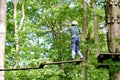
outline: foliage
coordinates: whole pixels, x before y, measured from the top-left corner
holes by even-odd
[[[18,55],[19,56],[17,60],[21,61],[20,62],[17,68],[21,68],[28,67],[26,68],[33,67],[38,67],[40,63],[44,62],[48,62],[66,60],[70,60],[71,58],[70,38],[70,36],[65,33],[60,33],[60,29],[61,30],[69,26],[70,26],[70,22],[73,20],[77,20],[79,24],[79,27],[82,28],[82,24],[83,20],[82,19],[83,13],[82,0],[30,0],[25,0],[25,19],[22,27],[20,31],[19,32],[19,41],[20,49]],[[62,80],[60,79],[69,80],[82,80],[81,70],[82,66],[82,64],[78,65],[73,64],[75,63],[69,64],[70,63],[62,65],[57,65],[45,66],[45,68],[44,69],[36,70],[23,71],[5,72],[5,79],[8,80]],[[88,64],[87,62],[88,67],[87,72],[88,76],[88,80],[95,80],[99,78],[99,80],[104,80],[108,79],[108,75],[109,76],[107,71],[103,69],[96,69],[95,66],[97,64],[97,60],[95,56],[96,47],[97,45],[94,41],[93,30],[94,32],[93,21],[93,14],[95,10],[94,10],[90,7],[88,7],[88,16],[87,14],[88,22],[88,35],[87,42],[88,43],[84,44],[81,39],[81,48],[80,48],[82,51],[82,47],[86,47],[86,49],[89,49],[90,53],[88,57]],[[12,1],[8,1],[7,6],[8,4],[7,13],[7,33],[5,61],[5,68],[13,68],[14,64],[15,56],[16,58],[15,51],[14,30],[13,10],[13,6]],[[107,51],[106,42],[106,36],[99,28],[101,42],[100,43],[102,48],[101,52],[105,52]],[[99,20],[100,26],[104,25],[104,18],[103,20],[104,14],[104,9],[100,6],[103,6],[99,4],[98,6],[97,12],[99,16]],[[18,13],[17,14],[17,21],[20,22],[21,16],[21,8],[22,0],[18,0],[19,2],[17,9]],[[83,36],[85,35],[81,35],[79,36]],[[78,59],[77,55],[76,58]]]
[[[119,72],[120,68],[120,62],[116,62],[115,64],[114,62],[114,65],[110,67],[109,66],[109,70],[111,74],[115,74],[115,73]]]

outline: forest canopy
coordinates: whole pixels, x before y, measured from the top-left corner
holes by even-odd
[[[60,33],[61,30],[70,26],[72,21],[75,20],[78,22],[79,26],[83,33],[80,36],[80,51],[83,52],[83,48],[87,53],[87,64],[87,68],[86,72],[88,80],[108,80],[109,78],[109,73],[106,68],[101,68],[97,69],[96,67],[98,64],[96,56],[97,54],[98,44],[95,39],[95,26],[94,21],[95,15],[93,14],[96,14],[98,19],[98,30],[97,34],[99,35],[100,53],[107,53],[108,51],[106,29],[105,17],[104,0],[98,0],[96,3],[96,0],[89,0],[85,2],[86,6],[86,13],[84,8],[83,1],[81,0],[7,0],[7,28],[6,39],[5,60],[5,68],[24,68],[37,67],[43,62],[44,62],[66,61],[71,60],[71,46],[70,37],[69,33]],[[81,73],[83,65],[82,63],[78,65],[75,65],[75,63],[66,63],[68,64],[54,65],[48,65],[46,66],[42,69],[35,70],[19,71],[15,71],[5,72],[5,80],[59,80],[82,80],[83,76]],[[83,24],[85,20],[83,18],[84,14],[86,14],[86,25],[87,29],[86,31],[86,35],[85,35],[84,34]],[[84,36],[86,36],[86,42],[82,39]],[[94,3],[96,4],[96,8],[95,9],[93,5]],[[79,58],[76,53],[76,59],[80,59]]]

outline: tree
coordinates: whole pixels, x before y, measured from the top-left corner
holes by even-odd
[[[7,1],[5,0],[0,0],[0,68],[3,69],[4,69],[4,60],[5,48],[6,34],[6,13],[7,5]],[[3,80],[4,80],[4,72],[0,72],[0,79]]]
[[[98,15],[96,11],[95,10],[97,9],[96,2],[98,1],[94,0],[93,1],[93,6],[92,4],[94,11],[94,31],[95,41],[97,45],[97,47],[96,54],[100,54],[100,46],[99,35],[98,28],[99,28],[98,25],[99,27],[98,22]]]
[[[12,67],[16,68],[16,65],[17,67],[19,63],[19,59],[17,59],[19,56],[19,34],[18,34],[21,29],[24,19],[25,15],[24,14],[24,0],[22,0],[22,7],[21,11],[22,17],[20,23],[20,25],[18,25],[17,16],[17,10],[18,0],[13,0],[14,10],[14,27],[15,35],[14,33],[15,39],[15,55],[16,53],[15,57],[16,57],[14,61],[14,66]]]
[[[87,43],[85,43],[81,39],[81,45],[80,49],[84,51],[84,52],[88,54],[88,52],[87,48],[89,47],[90,49],[89,60],[86,67],[86,65],[85,64],[84,71],[84,79],[96,80],[99,78],[100,80],[107,79],[108,79],[108,75],[106,71],[102,70],[97,70],[94,64],[96,60],[95,56],[93,59],[93,54],[95,53],[96,47],[95,49],[96,44],[94,43],[94,39],[88,38],[90,39],[86,39],[86,37],[88,37],[87,33],[91,35],[91,32],[94,32],[94,23],[93,25],[94,20],[93,16],[94,10],[92,13],[92,7],[90,6],[86,6],[87,11],[85,11],[88,14],[84,14],[83,10],[82,0],[30,0],[25,0],[24,11],[25,11],[25,15],[24,24],[23,24],[21,29],[17,33],[19,41],[18,39],[19,50],[17,54],[16,55],[17,48],[15,49],[16,44],[15,39],[15,34],[14,21],[17,21],[17,28],[21,21],[20,21],[22,17],[21,12],[22,12],[21,7],[23,0],[17,0],[19,1],[17,5],[17,13],[16,20],[13,15],[14,11],[14,6],[12,2],[13,1],[8,1],[8,6],[7,11],[8,9],[7,18],[7,26],[8,24],[7,31],[6,49],[5,68],[13,68],[15,59],[19,62],[15,65],[19,65],[15,68],[34,67],[38,67],[40,63],[45,62],[49,62],[65,60],[70,60],[71,58],[71,54],[70,43],[69,38],[70,40],[70,36],[65,33],[60,33],[59,31],[69,26],[70,26],[70,22],[73,20],[77,20],[79,24],[79,27],[83,29],[82,32],[83,32],[82,36],[83,36]],[[42,69],[38,70],[18,71],[10,72],[5,72],[5,79],[8,80],[33,80],[31,79],[40,80],[70,80],[82,80],[83,77],[81,73],[82,65],[83,64],[77,65],[73,63],[68,63],[61,66],[59,65],[50,65],[46,66]],[[103,22],[103,19],[99,18],[97,19],[101,22]],[[98,11],[102,11],[104,10],[98,7],[99,9]],[[85,21],[84,28],[82,27],[83,23]],[[82,19],[83,14],[86,16]],[[76,55],[76,59],[79,59],[78,55],[77,57]],[[99,44],[104,44],[103,41]],[[97,15],[100,16],[101,12]],[[88,30],[89,27],[92,31]],[[85,2],[86,4],[86,0],[84,0]],[[17,58],[16,56],[18,54]]]
[[[105,5],[106,18],[106,24],[108,25],[106,25],[108,29],[108,46],[109,52],[114,53],[118,52],[119,50],[120,52],[120,47],[119,43],[120,31],[119,33],[120,28],[119,25],[120,27],[119,23],[120,23],[119,19],[120,17],[119,13],[120,13],[119,5],[119,1],[112,1],[106,0],[106,4],[105,2],[106,6]]]
[[[118,53],[120,50],[120,43],[119,45],[120,37],[120,23],[119,25],[120,21],[120,14],[119,1],[115,0],[114,1],[110,0],[112,1],[106,0],[105,6],[106,18],[106,25],[108,29],[108,47],[109,51],[111,54],[116,53]],[[120,75],[118,70],[117,72],[113,73],[110,72],[110,79],[113,80],[119,80],[120,78],[119,77]],[[116,66],[115,68],[117,68]]]
[[[86,47],[87,49],[86,45],[87,31],[87,7],[86,0],[83,0],[83,11],[84,9],[83,17],[83,21],[84,19],[83,24],[82,33],[83,31],[82,38],[83,42],[85,45],[83,47],[83,51],[82,52],[84,57],[83,62],[83,66],[82,70],[83,80],[87,80],[87,51]]]

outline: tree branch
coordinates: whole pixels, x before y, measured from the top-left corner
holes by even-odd
[[[25,17],[24,6],[24,0],[23,0],[22,5],[22,16],[21,20],[18,31],[22,28],[22,25]]]

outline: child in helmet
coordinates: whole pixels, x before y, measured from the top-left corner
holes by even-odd
[[[76,59],[75,58],[75,53],[79,53],[78,54],[80,57],[81,60],[83,57],[83,56],[79,49],[80,41],[80,39],[79,35],[81,32],[79,28],[78,27],[78,22],[76,21],[72,21],[71,26],[68,28],[62,30],[61,32],[68,30],[71,34],[71,38],[72,36],[71,40],[72,52],[71,50],[72,56],[72,60]]]

